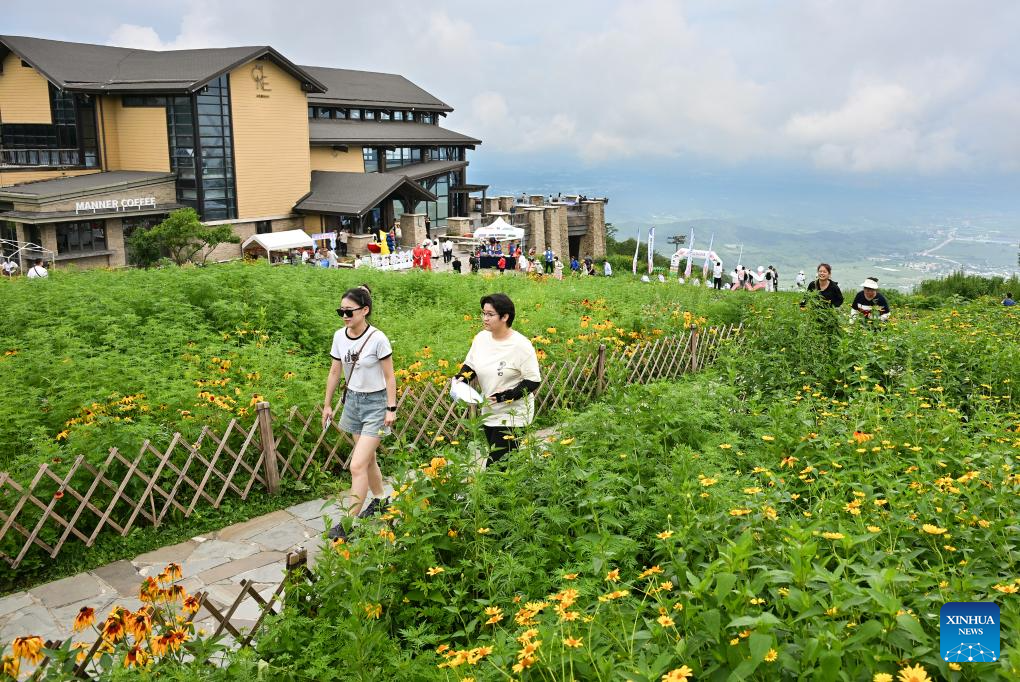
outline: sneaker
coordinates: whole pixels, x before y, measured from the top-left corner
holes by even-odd
[[[377,498],[373,498],[369,504],[358,514],[358,518],[366,518],[378,514],[384,513],[388,507],[388,500]]]
[[[348,536],[342,524],[338,523],[331,528],[328,533],[328,540],[335,541],[341,538],[345,543],[348,539]]]

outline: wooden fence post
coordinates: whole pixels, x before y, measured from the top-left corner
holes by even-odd
[[[698,328],[694,327],[692,330],[690,340],[691,351],[690,362],[690,367],[692,372],[698,372],[698,363],[697,359],[698,351]]]
[[[604,393],[606,386],[605,387],[606,344],[600,344],[599,346],[596,367],[596,389],[597,391],[596,396],[600,396]]]
[[[269,494],[278,494],[280,486],[280,478],[278,468],[277,453],[273,431],[271,411],[269,402],[264,401],[256,403],[256,411],[262,447],[264,477]]]

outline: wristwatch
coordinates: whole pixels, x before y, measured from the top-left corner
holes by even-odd
[[[389,412],[396,412],[397,410],[397,406],[395,405],[393,406],[387,406],[386,409]]]

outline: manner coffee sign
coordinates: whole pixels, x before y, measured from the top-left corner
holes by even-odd
[[[127,209],[156,208],[156,197],[133,197],[135,198],[97,200],[76,202],[75,207],[76,214],[86,211],[121,211]]]

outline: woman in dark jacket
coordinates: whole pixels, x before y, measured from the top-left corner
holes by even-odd
[[[831,307],[836,308],[840,307],[844,303],[844,298],[837,282],[831,280],[831,266],[826,263],[820,263],[817,269],[817,278],[808,284],[808,292],[817,292],[819,298]],[[806,303],[806,298],[801,304],[803,307]]]

